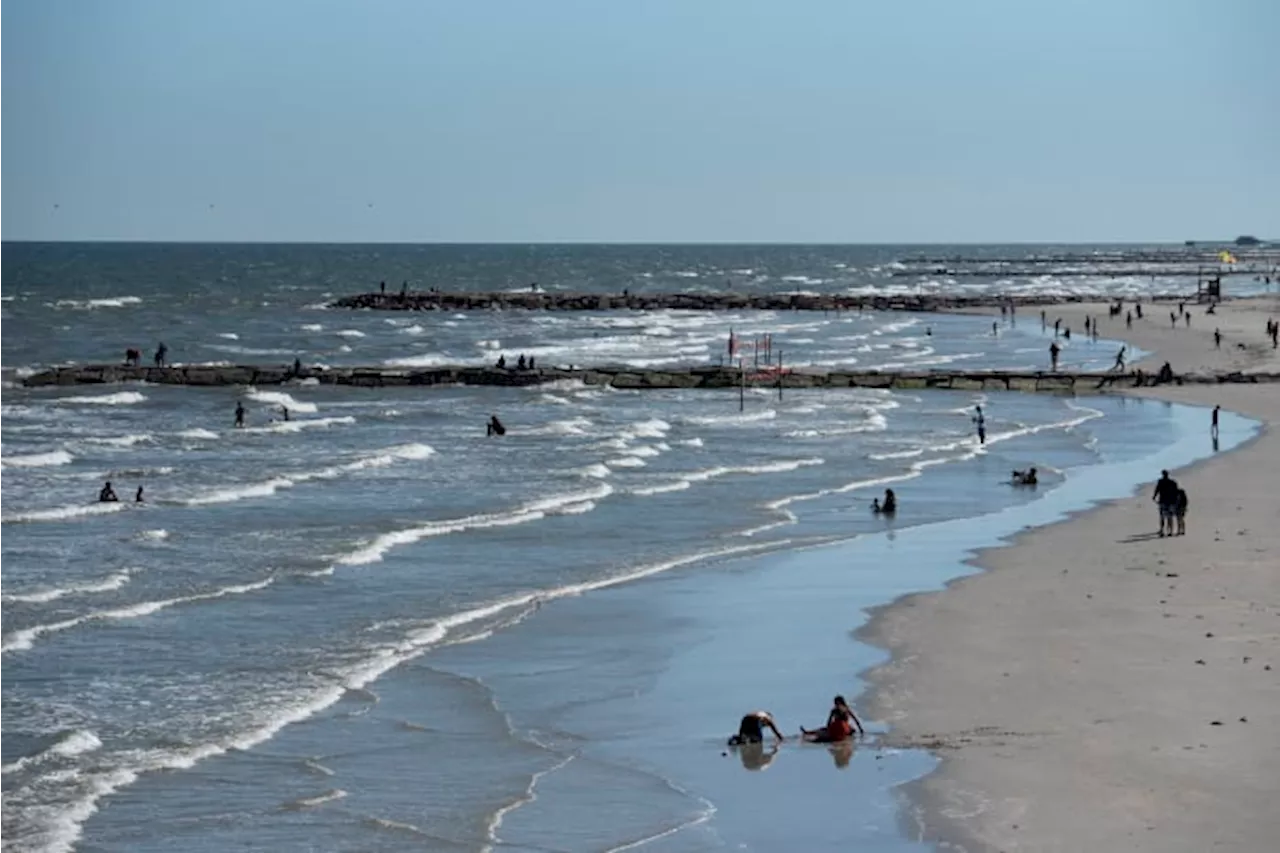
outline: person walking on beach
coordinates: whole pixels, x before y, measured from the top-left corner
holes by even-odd
[[[1125,319],[1126,324],[1126,328],[1130,329],[1132,328],[1133,316],[1132,312],[1126,312]]]
[[[1118,352],[1112,369],[1118,371],[1123,371],[1125,367],[1125,358],[1127,347],[1123,345]]]
[[[1161,477],[1157,483],[1153,493],[1153,499],[1158,505],[1160,528],[1158,533],[1161,537],[1174,535],[1176,512],[1179,488],[1177,482],[1170,477],[1168,470],[1162,470]]]
[[[1043,310],[1040,311],[1040,316],[1042,332],[1046,329],[1047,323],[1047,319],[1046,312]]]
[[[1051,343],[1049,350],[1051,361],[1051,371],[1054,372],[1058,371],[1059,358],[1061,349],[1056,341]]]
[[[1216,443],[1219,438],[1219,424],[1220,406],[1216,404],[1212,411],[1211,418],[1211,438]]]
[[[1222,335],[1219,328],[1215,328],[1214,333],[1215,348],[1218,349],[1221,347]]]

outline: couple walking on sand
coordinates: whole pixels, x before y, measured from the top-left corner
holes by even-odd
[[[1157,502],[1159,513],[1159,533],[1161,537],[1185,534],[1185,519],[1188,503],[1186,492],[1169,475],[1168,470],[1163,470],[1161,478],[1157,483],[1153,495],[1153,500]]]

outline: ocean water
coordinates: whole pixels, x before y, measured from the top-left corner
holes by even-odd
[[[997,515],[1043,501],[1076,471],[1146,458],[1186,433],[1174,409],[1114,399],[998,394],[751,390],[741,412],[737,392],[619,391],[564,383],[536,388],[363,389],[308,386],[202,389],[136,385],[24,390],[19,377],[46,364],[118,360],[124,348],[166,342],[176,363],[434,364],[534,355],[543,363],[714,364],[723,356],[731,327],[741,341],[769,334],[791,365],[1043,367],[1049,338],[1031,312],[997,322],[975,317],[868,313],[386,314],[325,310],[328,298],[410,278],[418,287],[611,289],[715,286],[826,290],[929,288],[931,261],[894,247],[440,247],[5,245],[3,260],[3,677],[3,838],[14,850],[274,849],[698,849],[777,849],[778,839],[740,837],[724,820],[749,776],[719,754],[721,738],[747,708],[721,705],[698,679],[693,647],[796,621],[809,583],[785,620],[744,600],[720,617],[686,603],[720,600],[776,574],[782,557],[838,540],[855,549],[886,532],[866,506],[887,486],[901,496],[900,530]],[[874,805],[862,824],[873,850],[915,849],[899,835],[893,787],[928,768],[927,756],[900,753],[875,766],[847,761],[835,787]],[[1078,247],[1072,273],[1052,281],[970,277],[964,288],[1149,293],[1185,286],[1186,260],[1148,260],[1155,278],[1114,279]],[[838,642],[791,676],[790,693],[813,686],[820,717],[828,682],[850,683],[853,653]],[[879,561],[857,579],[858,602],[897,592],[892,562]],[[1119,344],[1105,339],[1067,347],[1066,366],[1107,367]],[[761,675],[759,703],[786,706],[766,686],[782,663],[750,664],[735,679]],[[1010,489],[1007,471],[1034,464],[1042,471],[1039,490]],[[663,740],[647,742],[657,696],[674,705]],[[715,780],[660,758],[669,752],[717,767]],[[1060,265],[1061,248],[1018,248],[1028,260]],[[483,423],[496,412],[510,428],[503,440],[485,438]],[[971,418],[975,404],[986,409],[987,443],[978,444]],[[112,481],[123,503],[94,503],[102,481]],[[845,639],[856,619],[810,627]],[[230,427],[237,400],[249,409],[248,429]],[[1011,250],[969,249],[977,265]]]

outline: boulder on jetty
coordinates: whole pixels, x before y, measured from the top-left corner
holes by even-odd
[[[433,291],[392,294],[373,292],[344,297],[329,303],[332,308],[409,311],[543,310],[552,311],[665,310],[713,311],[718,310],[824,311],[885,310],[925,312],[951,310],[968,307],[995,307],[1008,304],[1035,305],[1085,301],[1086,297],[1079,295],[1049,295],[1012,297],[996,295],[854,295],[844,294],[703,292],[691,293],[581,293],[539,290],[507,292],[453,292]]]
[[[143,382],[155,384],[199,386],[265,386],[310,379],[322,384],[369,387],[473,385],[522,387],[566,380],[625,389],[668,389],[672,388],[733,389],[742,384],[744,376],[736,367],[720,366],[656,369],[643,369],[624,365],[583,368],[542,367],[529,370],[505,369],[489,366],[441,366],[422,368],[375,366],[349,367],[301,367],[300,371],[284,365],[184,366],[152,367],[95,364],[53,367],[22,379],[26,387],[38,387]],[[1155,374],[1131,373],[1008,371],[993,370],[873,371],[799,369],[776,374],[748,374],[745,383],[753,387],[814,388],[849,388],[979,390],[1001,390],[1058,393],[1097,393],[1114,386],[1126,387],[1155,384]],[[1173,378],[1177,384],[1268,383],[1280,381],[1280,373],[1183,374]]]

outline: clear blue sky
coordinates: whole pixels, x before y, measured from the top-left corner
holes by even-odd
[[[1136,241],[1280,234],[1280,7],[1278,0],[706,0],[629,0],[453,0],[9,0],[3,3],[3,236],[7,239],[398,241],[778,241],[783,242]]]

